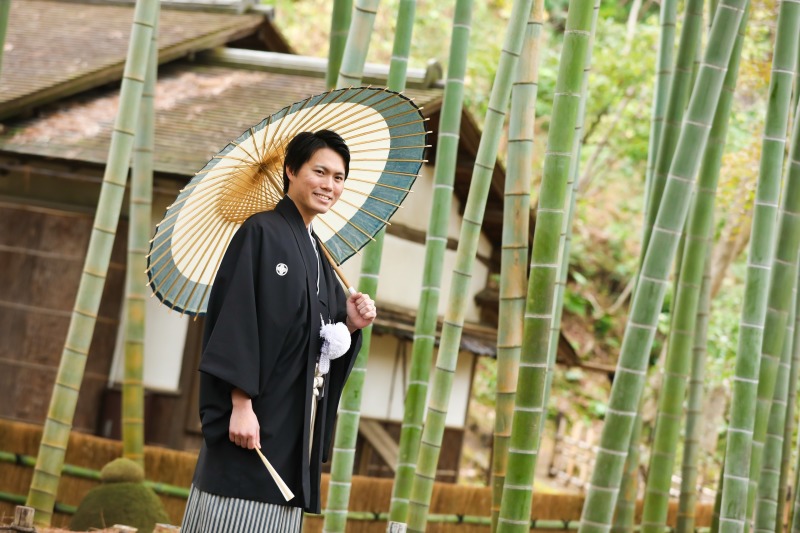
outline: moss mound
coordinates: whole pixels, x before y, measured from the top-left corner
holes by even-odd
[[[157,523],[169,523],[169,518],[160,499],[155,492],[143,483],[144,475],[142,469],[138,464],[126,459],[117,459],[105,466],[101,472],[102,485],[96,487],[89,491],[79,506],[70,523],[70,529],[84,531],[92,529],[101,529],[120,524],[136,527],[140,533],[151,533]]]
[[[129,459],[123,458],[119,458],[110,462],[103,467],[101,471],[101,481],[104,483],[117,483],[124,482],[139,483],[144,481],[144,470],[139,464]]]

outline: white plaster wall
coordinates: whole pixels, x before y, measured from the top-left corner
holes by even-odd
[[[391,335],[374,335],[372,341],[372,346],[367,365],[367,373],[364,386],[361,412],[364,417],[403,422],[403,405],[408,378],[407,373],[410,368],[411,350],[411,341],[403,341]],[[447,427],[463,428],[466,420],[474,355],[463,350],[459,355],[446,422]],[[397,357],[398,342],[406,342],[405,367]],[[403,376],[403,368],[407,370]]]
[[[144,348],[144,386],[149,389],[167,391],[178,391],[187,329],[190,318],[170,310],[155,297],[148,297],[146,301],[145,343]],[[111,382],[121,383],[124,375],[124,327],[125,305],[123,305],[117,337],[114,356],[109,378]],[[152,209],[152,233],[156,225],[162,219],[167,207],[174,199],[163,194],[154,194]],[[146,279],[143,275],[142,284],[146,283]],[[147,294],[151,294],[148,287]]]
[[[427,232],[432,204],[434,188],[434,165],[424,164],[421,168],[419,176],[415,181],[411,192],[392,218],[391,222],[410,227],[417,230]],[[447,237],[459,239],[462,218],[459,212],[459,202],[455,197],[451,203]],[[489,257],[492,249],[491,243],[485,236],[481,235],[478,249],[481,256]]]
[[[413,309],[417,309],[422,283],[425,254],[425,245],[386,234],[377,297],[377,301]],[[404,205],[392,219],[393,223],[406,225],[426,232],[431,206],[433,174],[431,165],[423,165],[423,171],[414,186],[415,192],[409,196]],[[488,271],[486,265],[476,259],[473,268],[465,319],[469,321],[478,322],[480,318],[480,311],[474,300],[474,296],[486,286]],[[456,256],[456,250],[445,250],[438,314],[443,317],[447,309],[449,293]],[[342,268],[351,284],[357,286],[361,267],[361,254],[356,254],[345,263]],[[451,204],[449,236],[458,239],[462,217],[458,213],[458,204],[455,198]],[[479,246],[479,253],[487,257],[491,255],[491,245],[486,237],[482,234]]]
[[[178,391],[187,327],[191,318],[170,310],[159,302],[156,297],[146,299],[146,311],[144,357],[144,386],[149,389],[165,391]],[[124,375],[124,316],[125,310],[123,306],[110,376],[110,381],[121,383]]]

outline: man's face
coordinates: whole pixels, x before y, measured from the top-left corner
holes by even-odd
[[[316,214],[325,214],[335,203],[342,193],[345,179],[344,161],[337,153],[329,148],[321,148],[315,152],[307,162],[296,172],[287,168],[287,173],[289,180],[288,193],[298,209],[306,224],[310,224]]]

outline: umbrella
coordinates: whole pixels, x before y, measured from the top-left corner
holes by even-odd
[[[298,132],[328,129],[341,135],[351,151],[350,172],[339,200],[327,213],[316,217],[314,227],[334,268],[356,253],[385,225],[406,197],[420,169],[426,142],[425,120],[416,105],[404,95],[385,89],[364,87],[333,90],[290,105],[250,128],[210,160],[181,191],[157,227],[148,256],[147,278],[154,293],[169,308],[191,315],[204,315],[211,286],[225,251],[234,233],[247,218],[255,213],[273,209],[283,196],[283,162],[286,145]]]

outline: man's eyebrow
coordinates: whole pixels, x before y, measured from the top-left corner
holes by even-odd
[[[321,163],[318,163],[314,166],[320,168],[326,171],[331,171],[331,169],[327,166]],[[338,170],[334,173],[337,175],[344,175],[344,171],[343,170],[339,171]]]

